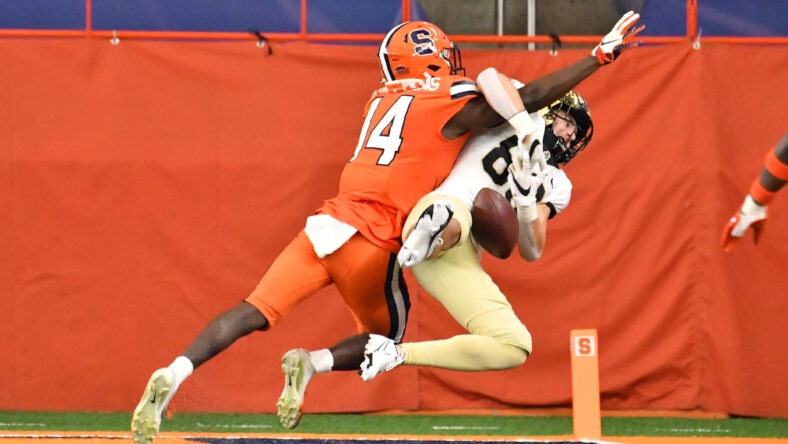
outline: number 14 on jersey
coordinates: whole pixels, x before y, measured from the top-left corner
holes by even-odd
[[[414,97],[410,96],[401,96],[393,103],[369,133],[369,128],[382,98],[377,98],[372,101],[363,125],[357,146],[350,162],[355,161],[362,149],[374,149],[383,150],[375,164],[385,166],[391,164],[399,150],[402,140],[401,135],[409,107]]]

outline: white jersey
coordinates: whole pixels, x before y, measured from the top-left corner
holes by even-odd
[[[508,184],[508,168],[512,161],[512,153],[517,147],[517,137],[513,129],[507,122],[494,128],[478,132],[468,140],[459,155],[450,174],[432,194],[448,195],[458,198],[470,209],[477,193],[483,188],[492,188],[509,200],[513,197]],[[537,200],[549,206],[551,218],[568,206],[571,195],[572,183],[561,169],[547,164],[547,174],[544,182],[537,192]],[[539,113],[530,113],[530,115],[538,129],[532,140],[541,146],[545,130],[545,121]]]

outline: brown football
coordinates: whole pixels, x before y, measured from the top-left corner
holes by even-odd
[[[497,258],[505,259],[511,254],[518,238],[519,224],[514,210],[506,198],[490,188],[484,188],[479,191],[474,199],[471,211],[472,217],[472,223],[471,232],[476,240],[484,249]]]

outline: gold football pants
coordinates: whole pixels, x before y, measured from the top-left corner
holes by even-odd
[[[443,305],[449,312],[470,334],[455,336],[449,339],[401,344],[406,353],[405,364],[426,366],[465,371],[478,371],[508,369],[522,364],[532,349],[531,335],[515,314],[511,306],[498,287],[481,267],[480,258],[468,235],[471,219],[470,210],[459,200],[447,196],[429,195],[420,201],[411,213],[403,232],[407,232],[428,205],[440,199],[447,199],[454,204],[454,216],[462,228],[462,238],[458,244],[439,257],[424,261],[412,268],[420,285]]]

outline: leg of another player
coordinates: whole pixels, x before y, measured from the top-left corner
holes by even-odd
[[[531,335],[519,319],[501,291],[483,269],[472,246],[466,243],[436,261],[425,261],[413,269],[414,273],[420,285],[444,306],[456,321],[468,331],[470,335],[460,335],[444,340],[402,344],[405,357],[404,365],[422,365],[462,371],[476,371],[511,368],[523,364],[531,350]]]
[[[373,379],[377,374],[393,369],[400,365],[416,365],[463,371],[479,371],[508,369],[523,364],[529,355],[532,345],[530,333],[518,318],[503,294],[482,268],[472,244],[465,242],[438,259],[419,263],[413,270],[419,284],[445,307],[458,323],[470,333],[443,340],[395,344],[389,340],[371,334],[365,350],[365,358],[361,366],[361,377],[366,381]]]
[[[345,338],[335,345],[329,348],[312,351],[308,351],[304,350],[306,354],[302,357],[308,360],[314,374],[325,373],[332,371],[358,371],[364,358],[364,349],[370,335],[365,333]],[[288,353],[292,352],[304,349],[295,349]]]
[[[136,444],[150,444],[158,433],[162,413],[182,382],[192,373],[193,369],[227,348],[238,339],[250,333],[268,326],[266,318],[253,306],[245,301],[235,307],[217,316],[202,330],[183,355],[176,358],[170,366],[155,371],[151,377],[140,402],[134,412],[132,420],[132,432]]]
[[[287,352],[282,359],[282,369],[285,376],[285,386],[277,404],[277,414],[283,427],[294,428],[298,425],[302,417],[301,409],[304,399],[305,390],[313,375],[333,371],[358,371],[364,358],[365,348],[370,335],[365,333],[345,338],[337,344],[329,349],[322,349],[314,351],[309,351],[302,349],[294,349]]]
[[[325,373],[331,371],[359,371],[363,368],[362,363],[368,365],[370,361],[379,361],[384,368],[392,365],[397,366],[403,362],[404,356],[402,349],[391,339],[381,335],[363,333],[352,336],[344,339],[329,349],[307,352],[305,358],[309,359],[314,369],[314,373]]]
[[[348,371],[358,371],[364,358],[364,348],[368,341],[370,335],[365,333],[352,336],[344,339],[334,346],[329,349],[333,360],[333,367],[327,370]]]

